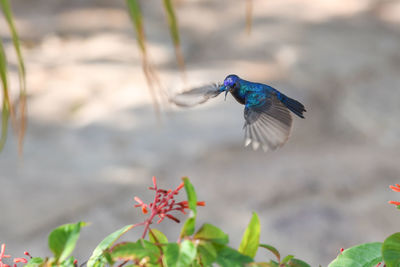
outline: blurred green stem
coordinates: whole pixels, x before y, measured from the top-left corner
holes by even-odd
[[[251,34],[252,25],[253,7],[253,1],[251,0],[246,0],[246,30],[248,34]]]
[[[0,67],[1,77],[3,85],[3,95],[6,100],[7,104],[3,106],[2,137],[1,141],[4,142],[6,137],[3,135],[4,131],[7,131],[7,124],[3,121],[8,121],[8,118],[11,113],[14,128],[17,130],[18,135],[19,153],[22,154],[23,142],[26,126],[26,79],[25,68],[21,50],[20,41],[16,29],[10,5],[8,0],[0,0],[0,4],[4,15],[10,30],[14,48],[16,52],[17,56],[18,64],[18,72],[20,89],[19,100],[19,124],[17,127],[17,120],[14,115],[12,106],[8,94],[7,69],[7,65],[6,58],[3,46],[1,48],[2,57],[1,60],[2,62]],[[6,105],[8,109],[4,109]],[[1,151],[2,146],[0,146]]]

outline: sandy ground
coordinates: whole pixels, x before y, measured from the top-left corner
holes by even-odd
[[[0,156],[1,217],[0,222],[0,242],[6,242],[10,253],[18,257],[25,250],[36,256],[51,255],[47,248],[47,235],[51,229],[61,224],[83,220],[93,223],[84,229],[75,254],[81,262],[88,258],[93,248],[109,233],[123,226],[143,219],[138,210],[132,208],[135,194],[149,201],[152,195],[145,190],[155,174],[163,187],[175,187],[183,176],[188,175],[197,189],[199,199],[206,201],[208,207],[199,209],[199,221],[213,223],[230,233],[232,246],[237,247],[253,210],[260,215],[262,226],[261,241],[276,246],[285,254],[291,253],[307,261],[313,266],[326,266],[337,254],[339,250],[362,242],[381,241],[392,232],[399,231],[399,213],[387,200],[398,200],[399,196],[389,190],[388,185],[400,182],[400,127],[398,121],[400,114],[400,5],[398,1],[320,1],[304,0],[254,1],[254,23],[251,36],[246,34],[244,22],[245,1],[222,0],[182,1],[177,8],[189,84],[195,85],[222,80],[231,72],[248,79],[267,83],[304,103],[308,111],[305,120],[295,119],[291,138],[283,148],[275,152],[264,153],[243,147],[243,108],[230,98],[225,103],[222,97],[197,108],[183,110],[164,105],[161,123],[157,122],[141,69],[140,58],[124,1],[39,1],[18,0],[13,2],[18,27],[23,40],[29,90],[29,125],[25,143],[23,160],[18,158],[15,138],[11,138]],[[175,59],[162,7],[158,0],[142,1],[151,58],[158,70],[165,88],[171,93],[182,89],[182,83]],[[6,28],[3,23],[0,28],[12,64],[11,73],[15,81],[15,61]],[[171,239],[175,237],[180,225],[165,222],[159,226]],[[258,253],[258,260],[267,259],[268,254]],[[129,237],[136,238],[141,231],[133,231]]]

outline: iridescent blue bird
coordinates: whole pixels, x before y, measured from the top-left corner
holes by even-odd
[[[281,146],[288,140],[292,125],[292,117],[289,111],[304,119],[303,112],[306,111],[303,104],[287,96],[270,86],[264,84],[247,81],[233,74],[227,76],[222,84],[220,83],[198,87],[177,95],[170,100],[178,106],[191,106],[202,103],[217,96],[221,93],[225,92],[225,98],[229,91],[237,101],[245,106],[244,111],[245,146],[252,144],[253,149],[257,149],[260,145],[265,151],[269,149],[273,150]]]

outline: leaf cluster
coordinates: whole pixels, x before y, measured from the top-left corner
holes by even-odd
[[[104,238],[94,250],[86,265],[90,267],[117,266],[165,267],[170,266],[182,267],[186,266],[201,267],[218,265],[223,267],[258,266],[289,266],[308,267],[308,264],[289,255],[281,260],[278,250],[269,245],[259,243],[260,235],[260,224],[258,215],[254,213],[243,235],[242,240],[238,249],[233,248],[229,246],[229,236],[217,226],[206,223],[196,230],[197,198],[194,188],[188,178],[183,178],[184,184],[191,213],[183,225],[178,240],[174,242],[169,241],[165,234],[154,228],[150,229],[148,240],[142,239],[131,242],[117,242],[121,236],[137,225],[129,225],[125,226]],[[28,267],[39,266],[78,266],[74,257],[70,256],[74,249],[78,240],[81,228],[88,225],[82,221],[75,224],[65,224],[53,230],[49,236],[49,247],[53,254],[52,258],[32,258],[28,263]],[[260,247],[270,250],[275,256],[277,260],[272,260],[268,262],[255,262],[254,258]]]
[[[197,198],[194,188],[187,177],[183,179],[191,214],[183,225],[177,242],[170,242],[164,233],[154,228],[149,229],[148,240],[142,239],[131,242],[117,242],[122,235],[141,224],[127,225],[107,236],[94,250],[89,260],[85,262],[88,267],[120,266],[159,267],[183,267],[187,266],[194,267],[219,266],[226,267],[311,267],[307,263],[290,255],[282,257],[279,251],[271,245],[260,243],[260,222],[257,214],[253,213],[252,217],[244,233],[238,250],[229,246],[229,236],[217,226],[206,223],[196,230]],[[377,242],[358,245],[340,252],[336,259],[331,262],[328,267],[400,267],[400,232],[388,237],[383,243]],[[53,257],[44,259],[35,257],[28,262],[27,266],[32,267],[53,266],[78,267],[77,261],[71,255],[78,240],[81,228],[88,225],[82,221],[75,224],[65,224],[53,230],[49,236],[49,248],[53,253]],[[259,262],[254,260],[259,248],[268,250],[274,256],[274,260]]]

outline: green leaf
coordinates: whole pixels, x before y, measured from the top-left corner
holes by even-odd
[[[303,261],[299,259],[294,258],[289,261],[288,266],[293,267],[311,267],[310,265]]]
[[[197,252],[196,248],[192,241],[188,240],[185,240],[179,245],[175,243],[169,243],[166,245],[162,247],[164,254],[164,261],[168,267],[183,267],[190,266],[190,265],[194,260],[196,256]]]
[[[274,247],[270,245],[266,244],[259,244],[259,246],[264,248],[268,250],[274,254],[277,258],[278,262],[280,262],[280,254],[278,250]]]
[[[26,267],[37,267],[41,266],[45,262],[42,258],[38,257],[34,257],[32,258],[31,258],[25,266]]]
[[[282,261],[281,263],[286,264],[287,263],[295,257],[292,255],[287,255]]]
[[[134,225],[127,225],[120,229],[107,236],[105,239],[103,239],[93,252],[87,263],[87,267],[95,267],[104,266],[108,261],[105,255],[103,255],[105,251],[109,249],[114,243],[117,240],[124,234],[128,231],[134,227]]]
[[[210,224],[204,224],[197,232],[194,236],[195,239],[205,240],[210,241],[223,245],[227,244],[229,241],[229,236],[217,227]]]
[[[192,211],[189,217],[185,222],[181,230],[180,238],[182,239],[183,237],[192,235],[194,233],[195,229],[196,216],[197,212],[196,210],[197,204],[197,198],[193,185],[192,185],[187,177],[182,178],[182,179],[184,183],[185,190],[187,194],[188,203],[189,207]]]
[[[187,177],[182,178],[182,179],[184,183],[184,187],[187,194],[188,204],[190,209],[193,211],[194,215],[198,214],[197,213],[196,209],[197,205],[197,198],[195,190],[193,186]]]
[[[60,267],[72,267],[76,266],[74,264],[75,258],[71,256],[72,257],[70,257],[59,264]]]
[[[110,253],[111,258],[114,262],[120,260],[133,260],[137,259],[140,260],[147,257],[151,263],[156,264],[160,255],[160,251],[156,245],[146,240],[141,239],[136,242],[126,242],[115,245]]]
[[[163,246],[162,247],[164,255],[163,263],[164,262],[169,267],[171,267],[176,266],[179,255],[179,251],[180,249],[178,244],[176,243],[168,243],[167,245]]]
[[[275,265],[270,264],[272,263],[262,262],[254,262],[246,264],[246,267],[274,267]]]
[[[225,267],[241,267],[245,265],[247,263],[253,262],[253,259],[248,256],[244,255],[239,252],[238,251],[226,246],[223,246],[219,251],[218,249],[218,253],[216,261],[220,266]]]
[[[168,239],[167,238],[162,232],[154,228],[149,230],[149,239],[151,242],[160,244],[164,243],[168,243]]]
[[[245,255],[250,256],[248,257],[254,258],[256,254],[259,245],[260,231],[260,224],[259,220],[258,215],[254,212],[249,224],[244,234],[240,245],[238,251]]]
[[[400,232],[398,232],[386,238],[382,246],[382,256],[385,263],[387,267],[399,267],[400,265]]]
[[[58,227],[51,232],[48,238],[49,248],[54,253],[56,263],[62,262],[71,254],[75,247],[77,241],[79,237],[81,228],[87,224],[84,222],[79,222],[75,224],[66,224]]]
[[[180,245],[179,251],[179,255],[176,267],[184,267],[188,266],[192,263],[196,256],[197,252],[196,248],[192,241],[188,240],[184,240]]]
[[[200,258],[201,262],[204,266],[208,266],[212,264],[210,263],[213,263],[217,257],[217,251],[213,245],[209,242],[205,242],[203,241],[201,242],[200,242],[197,248],[198,252],[197,252]]]
[[[382,243],[378,242],[368,243],[355,246],[345,250],[340,254],[338,255],[336,259],[329,264],[328,267],[370,267],[375,265],[382,261],[382,255],[381,251],[382,247]]]
[[[193,234],[195,230],[195,217],[191,217],[186,220],[181,230],[180,237],[181,238],[186,237],[184,236],[189,236]]]
[[[272,260],[268,263],[271,267],[278,267],[281,265],[277,262]]]

